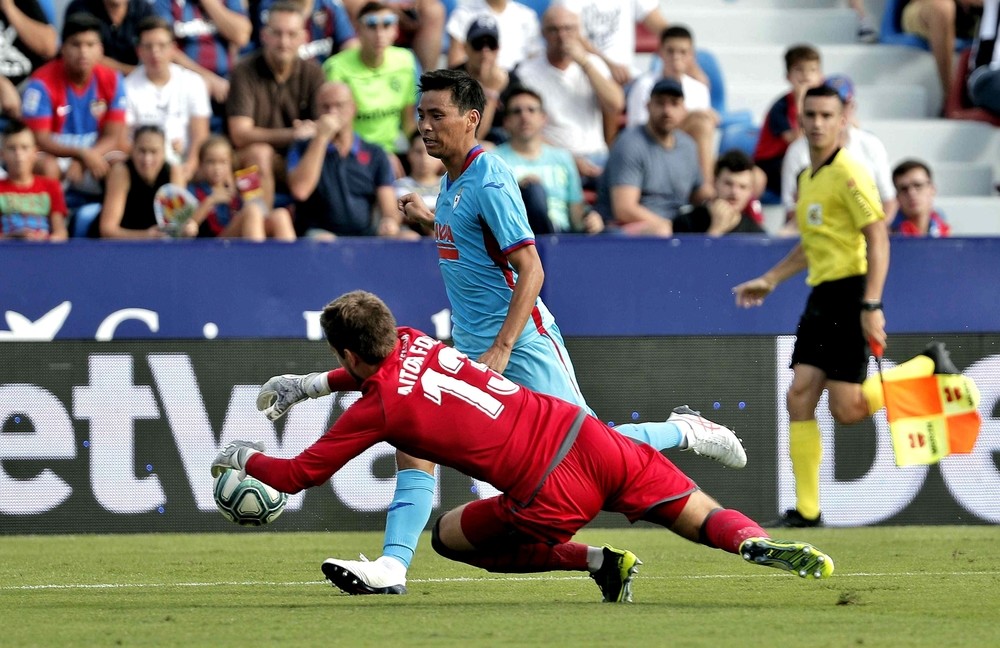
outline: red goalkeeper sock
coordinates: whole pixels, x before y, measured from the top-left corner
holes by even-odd
[[[770,537],[768,533],[755,522],[737,510],[719,508],[709,513],[701,528],[700,534],[702,543],[734,554],[739,553],[739,548],[742,542],[748,538],[755,537]]]
[[[543,543],[515,544],[505,547],[498,547],[467,552],[456,552],[448,557],[492,572],[509,573],[530,573],[550,571],[588,571],[587,552],[588,546],[580,543],[569,542],[555,545],[550,545]]]

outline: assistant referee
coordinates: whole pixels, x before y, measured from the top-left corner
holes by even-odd
[[[800,119],[809,145],[811,165],[799,175],[796,215],[802,239],[785,258],[761,276],[733,287],[738,307],[758,306],[782,282],[808,268],[807,284],[813,287],[797,329],[797,337],[791,361],[793,380],[786,399],[790,422],[789,447],[796,487],[796,506],[766,526],[803,527],[823,525],[819,499],[819,469],[823,450],[815,411],[824,389],[829,390],[829,408],[836,422],[847,424],[860,421],[881,407],[881,393],[877,378],[864,384],[868,357],[867,340],[884,347],[886,342],[882,295],[889,264],[889,245],[884,213],[874,179],[864,167],[839,146],[841,131],[847,127],[843,101],[835,89],[824,85],[807,90]]]

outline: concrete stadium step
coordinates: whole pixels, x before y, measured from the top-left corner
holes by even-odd
[[[868,120],[863,126],[879,137],[886,147],[891,161],[905,157],[917,157],[932,162],[980,162],[992,165],[1000,158],[1000,130],[980,122],[935,119],[931,120]]]
[[[953,236],[1000,236],[1000,197],[992,197],[939,197],[935,202],[938,209],[944,213],[946,219],[951,226]]]
[[[982,197],[993,195],[995,182],[993,167],[987,163],[949,162],[924,160],[931,166],[934,180],[939,196],[959,196]],[[890,162],[893,166],[902,160],[890,158]]]
[[[912,86],[923,88],[923,104],[902,107],[900,117],[911,117],[938,115],[942,101],[941,87],[938,82],[933,59],[927,51],[884,45],[822,45],[818,48],[823,59],[823,71],[827,74],[846,74],[858,86]],[[778,87],[771,100],[788,87],[785,77],[784,45],[714,45],[705,43],[704,47],[715,55],[725,76],[727,89]],[[891,110],[884,114],[882,107],[861,107],[870,111],[867,116],[874,117],[882,114],[898,116]],[[907,102],[917,100],[916,96],[908,93],[904,98]]]
[[[742,8],[739,3],[726,8],[678,7],[671,6],[665,15],[671,24],[685,25],[693,31],[697,44],[708,46],[718,44],[746,42],[753,43],[757,42],[787,44],[806,42],[817,44],[850,43],[856,39],[857,21],[855,14],[848,8],[810,9],[790,10],[786,9]]]
[[[918,119],[927,117],[927,91],[922,85],[856,85],[858,116],[862,124],[871,119]],[[755,123],[759,125],[774,101],[788,90],[787,84],[775,83],[766,84],[760,83],[752,85],[736,84],[727,84],[727,103],[730,110],[746,109],[751,111]]]

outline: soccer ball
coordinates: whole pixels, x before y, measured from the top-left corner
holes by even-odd
[[[221,513],[232,522],[245,526],[260,526],[270,523],[281,514],[287,502],[287,495],[276,490],[249,475],[241,480],[238,472],[232,469],[228,469],[215,479],[213,493],[215,502]]]

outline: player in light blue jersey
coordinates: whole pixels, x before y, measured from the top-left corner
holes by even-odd
[[[517,183],[507,163],[480,148],[475,137],[486,98],[480,84],[463,72],[443,69],[422,74],[420,81],[421,97],[418,109],[418,128],[429,155],[441,159],[447,169],[433,213],[415,193],[401,197],[399,206],[408,222],[435,233],[441,270],[452,309],[453,337],[457,350],[528,388],[563,398],[592,412],[580,392],[570,358],[553,318],[539,296],[545,276]],[[398,452],[396,493],[388,511],[383,556],[374,562],[327,559],[325,572],[340,589],[353,594],[405,594],[405,574],[432,509],[435,464]],[[666,422],[621,425],[616,428],[622,434],[662,450],[679,446],[716,459],[729,466],[739,468],[746,464],[746,453],[733,432],[699,416],[687,407],[677,408]],[[274,419],[299,400],[331,393],[324,373],[307,376],[274,377],[264,388],[278,399],[267,415]]]

